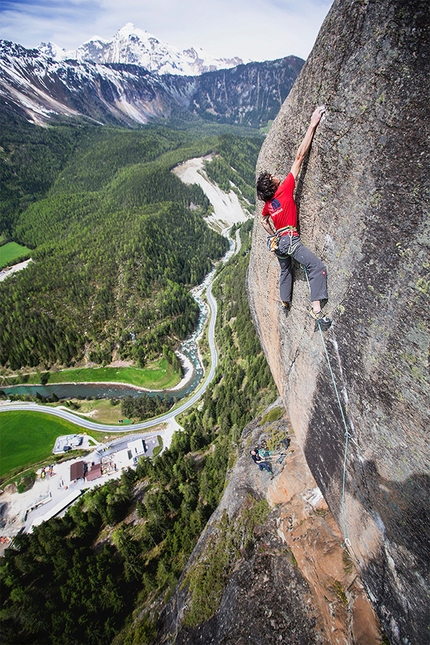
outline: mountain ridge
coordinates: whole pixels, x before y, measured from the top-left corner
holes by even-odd
[[[115,36],[110,40],[94,36],[74,50],[67,50],[51,42],[38,44],[37,50],[58,62],[62,62],[66,60],[76,60],[80,62],[111,63],[131,64],[145,67],[149,71],[161,74],[190,75],[199,75],[205,72],[234,67],[245,62],[240,57],[226,58],[217,58],[202,49],[197,50],[192,47],[180,51],[148,32],[135,27],[133,23],[129,22],[116,32]]]
[[[35,124],[46,125],[58,118],[83,119],[102,124],[106,123],[136,127],[157,119],[165,120],[177,116],[259,128],[275,117],[302,67],[304,61],[294,56],[264,63],[250,63],[227,69],[204,73],[198,76],[183,76],[171,74],[156,74],[141,66],[121,63],[99,63],[69,60],[58,62],[36,49],[28,49],[9,41],[0,41],[0,94],[10,110],[17,112]]]

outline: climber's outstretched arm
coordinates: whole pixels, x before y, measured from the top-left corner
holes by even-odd
[[[310,124],[303,140],[298,149],[295,160],[292,166],[291,171],[295,179],[296,179],[300,171],[301,166],[308,152],[316,129],[325,110],[325,106],[322,105],[316,108],[311,118]]]

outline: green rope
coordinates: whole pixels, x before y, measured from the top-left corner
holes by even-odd
[[[343,468],[342,485],[341,508],[341,512],[343,520],[344,532],[345,539],[344,542],[346,546],[351,546],[348,535],[348,531],[346,522],[345,505],[346,471],[347,472],[346,466],[349,441],[349,432],[347,423],[343,408],[336,383],[335,377],[331,365],[326,345],[321,327],[317,319],[317,323],[325,353],[326,358],[330,373],[338,404],[341,414],[345,430],[345,443]],[[305,266],[303,266],[310,293],[310,284],[308,274]]]

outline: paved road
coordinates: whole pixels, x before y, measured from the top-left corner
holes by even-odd
[[[0,404],[0,412],[14,410],[30,410],[49,414],[63,418],[83,428],[104,432],[121,433],[125,431],[140,430],[148,429],[163,423],[173,421],[174,418],[195,404],[198,399],[203,395],[214,376],[218,358],[215,342],[215,326],[217,314],[217,304],[212,292],[212,283],[210,283],[207,289],[207,298],[210,310],[208,337],[211,359],[211,366],[209,371],[202,384],[198,386],[193,395],[182,404],[174,410],[160,416],[144,422],[120,426],[97,423],[84,418],[79,417],[68,411],[57,408],[46,407],[35,403],[17,402]],[[240,242],[236,246],[236,251],[240,246]]]
[[[122,433],[137,430],[143,430],[152,428],[163,423],[167,423],[171,426],[170,430],[158,432],[162,435],[172,435],[175,417],[193,406],[203,395],[214,376],[218,361],[218,357],[215,342],[215,328],[217,313],[217,304],[212,292],[212,281],[206,291],[210,313],[208,333],[208,338],[211,360],[211,366],[202,384],[199,385],[191,397],[174,410],[144,422],[120,426],[97,423],[77,416],[70,412],[57,408],[52,408],[34,403],[19,402],[9,403],[0,403],[0,411],[21,410],[42,412],[63,418],[80,427],[91,430],[114,433]],[[224,259],[224,263],[234,254],[240,250],[241,244],[239,230],[237,230],[234,248],[227,253]],[[163,436],[163,442],[168,438]]]

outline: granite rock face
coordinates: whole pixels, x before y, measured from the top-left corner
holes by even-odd
[[[425,0],[335,0],[308,60],[267,136],[259,157],[257,174],[265,169],[283,177],[288,173],[315,106],[325,103],[327,111],[318,128],[296,188],[302,241],[325,261],[328,273],[329,301],[326,309],[334,324],[323,337],[308,316],[309,292],[301,269],[296,265],[292,311],[286,319],[279,309],[279,270],[276,258],[266,250],[265,233],[259,222],[262,203],[258,206],[247,286],[253,318],[289,417],[312,472],[360,568],[362,578],[392,643],[422,645],[429,642],[429,509],[430,505],[428,432],[430,427],[429,324],[430,319],[429,107],[430,4]]]
[[[345,559],[341,534],[316,485],[294,435],[290,435],[290,446],[272,457],[273,478],[268,472],[259,470],[250,457],[249,450],[274,436],[285,437],[289,427],[284,417],[268,422],[263,415],[252,422],[244,430],[240,442],[238,459],[230,474],[220,505],[211,517],[191,556],[177,587],[160,613],[157,628],[157,645],[246,645],[271,645],[278,642],[287,645],[381,645],[379,624],[358,576],[354,562]],[[245,529],[244,518],[252,515],[252,508],[264,499],[271,511],[252,528]],[[210,607],[206,619],[190,626],[190,619],[205,601]],[[190,584],[193,570],[205,571],[210,584],[203,577],[193,589]],[[229,553],[231,560],[228,573],[223,566],[223,553]],[[225,540],[225,529],[227,522],[230,539]],[[222,585],[217,594],[212,591],[221,581]],[[193,597],[197,590],[204,590],[198,598]],[[278,410],[279,401],[271,406]]]

